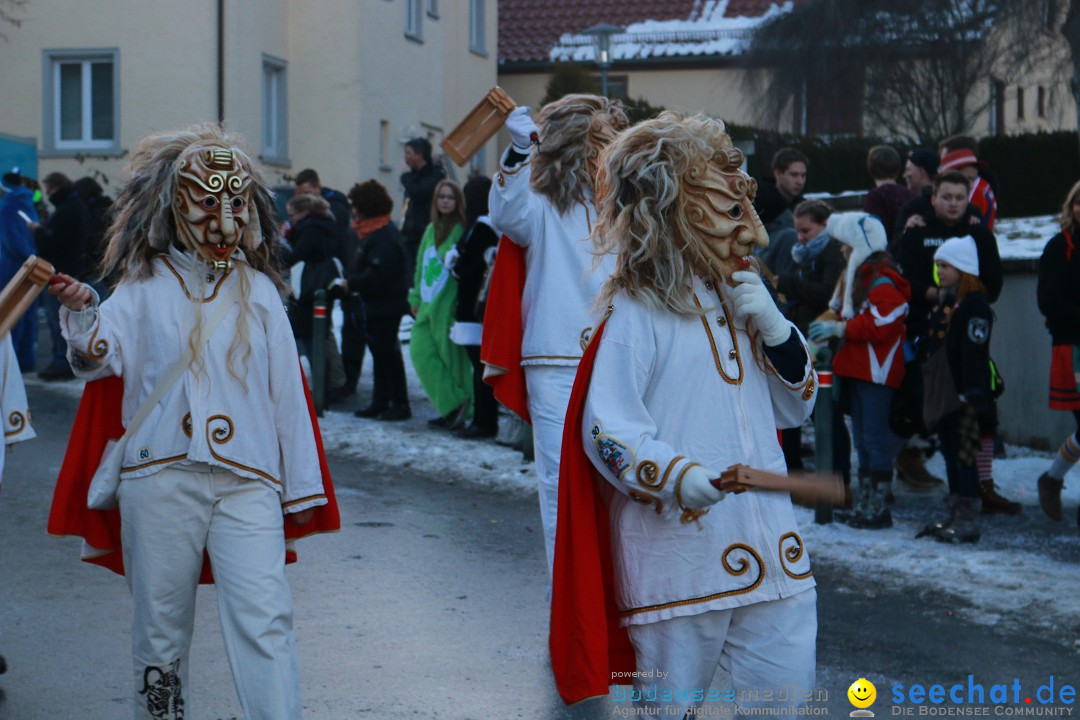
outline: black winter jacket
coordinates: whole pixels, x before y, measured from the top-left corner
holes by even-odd
[[[832,237],[818,256],[811,260],[797,266],[793,273],[778,276],[777,291],[784,295],[789,304],[786,308],[785,314],[805,336],[809,324],[827,309],[838,281],[846,265],[839,242]]]
[[[39,256],[50,262],[58,272],[65,273],[81,280],[86,277],[86,258],[90,229],[90,219],[86,206],[72,186],[53,193],[49,199],[56,209],[46,223],[36,229],[35,238]]]
[[[458,280],[458,300],[456,319],[462,322],[483,322],[484,306],[478,300],[488,268],[484,258],[485,252],[498,243],[499,237],[488,223],[477,221],[470,229],[459,243],[458,247],[460,255],[454,267],[454,274]]]
[[[337,231],[334,220],[328,216],[309,215],[298,222],[291,230],[289,239],[293,249],[282,258],[282,265],[287,268],[299,262],[304,261],[300,284],[300,293],[292,320],[294,332],[297,337],[307,338],[312,336],[312,311],[314,300],[314,294],[324,283],[328,275],[326,261],[335,257],[337,250]]]
[[[399,231],[392,222],[362,238],[355,261],[346,279],[350,291],[358,293],[363,300],[367,317],[398,318],[408,312],[406,268],[406,257]]]
[[[994,400],[993,374],[991,369],[990,346],[994,318],[988,297],[978,292],[967,296],[953,308],[954,296],[946,296],[945,303],[935,305],[928,320],[928,334],[920,343],[918,356],[923,363],[944,343],[952,376],[957,393],[974,407],[984,431],[991,428],[996,418]]]
[[[401,230],[401,234],[409,246],[418,247],[427,226],[431,221],[431,204],[435,187],[445,176],[444,171],[429,162],[421,169],[404,173],[399,177],[404,190],[404,194],[408,204]]]
[[[1054,345],[1080,345],[1080,250],[1076,250],[1076,240],[1062,232],[1052,237],[1045,247],[1039,263],[1037,294],[1039,308],[1045,318]]]
[[[1003,273],[995,235],[983,226],[969,224],[963,218],[957,225],[947,226],[933,215],[924,227],[912,227],[903,234],[898,243],[897,259],[903,275],[911,285],[911,300],[907,323],[909,340],[926,334],[929,314],[934,304],[926,299],[927,288],[934,286],[935,251],[948,239],[970,235],[975,241],[979,259],[979,277],[987,290],[989,302],[994,303],[1000,295],[1003,284]]]

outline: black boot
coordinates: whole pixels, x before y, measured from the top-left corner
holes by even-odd
[[[893,526],[893,520],[885,499],[891,485],[892,471],[870,471],[869,476],[869,491],[865,504],[859,513],[848,524],[853,527],[865,529],[885,529]]]
[[[941,542],[952,543],[973,543],[978,541],[981,535],[978,521],[980,498],[976,497],[960,496],[957,501],[953,521],[946,527],[935,534],[935,539]]]
[[[389,408],[377,416],[377,419],[381,421],[402,421],[412,418],[410,406],[401,404],[391,404]]]
[[[354,416],[360,418],[373,418],[378,416],[387,410],[389,406],[387,405],[378,405],[372,402],[372,404],[364,408],[359,409],[354,412]]]
[[[950,526],[954,522],[959,495],[950,495],[946,500],[949,511],[948,517],[940,521],[927,524],[916,536],[916,538],[929,537],[935,537],[946,528]]]

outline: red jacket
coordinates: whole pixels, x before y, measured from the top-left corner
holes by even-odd
[[[860,268],[856,280],[867,294],[867,302],[859,314],[846,323],[843,344],[832,362],[835,375],[858,379],[894,388],[899,387],[904,375],[903,343],[906,335],[905,321],[910,297],[910,285],[889,262],[866,263]]]
[[[989,230],[993,229],[997,211],[997,203],[995,195],[988,182],[981,177],[977,177],[972,185],[969,202],[978,208],[981,218],[981,224]]]

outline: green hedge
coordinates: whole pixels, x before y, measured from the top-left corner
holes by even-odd
[[[1020,217],[1058,213],[1067,191],[1080,177],[1080,137],[1076,132],[1057,132],[989,137],[980,141],[980,158],[988,162],[999,181],[999,217]],[[820,137],[793,135],[728,124],[729,134],[737,141],[753,140],[754,152],[748,159],[749,172],[755,177],[771,176],[771,158],[781,147],[795,147],[809,158],[807,193],[836,193],[852,190],[869,190],[873,185],[865,166],[869,148],[881,144],[890,144],[905,158],[912,148],[904,144],[869,138],[844,137],[827,140]]]

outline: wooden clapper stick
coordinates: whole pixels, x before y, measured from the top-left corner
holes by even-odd
[[[515,109],[516,104],[505,91],[496,85],[450,133],[439,145],[444,151],[458,166],[464,166],[470,157],[478,151],[503,125],[510,112]]]
[[[794,476],[784,476],[756,469],[737,463],[721,473],[720,477],[712,480],[712,484],[723,491],[737,494],[753,489],[789,492],[793,498],[812,506],[820,501],[836,506],[842,505],[844,501],[844,489],[840,476],[835,474],[814,474]]]
[[[24,315],[55,273],[53,265],[31,254],[0,293],[0,338],[7,334],[15,323]]]

